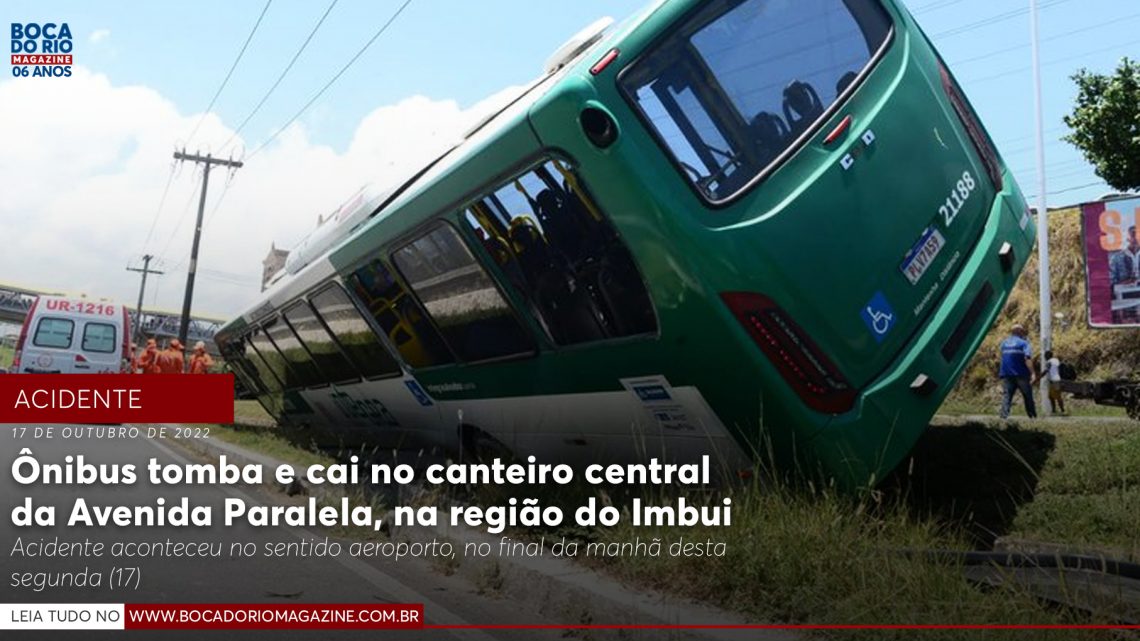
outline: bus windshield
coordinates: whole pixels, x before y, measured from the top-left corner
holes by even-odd
[[[624,93],[638,108],[659,139],[703,197],[714,202],[731,197],[774,164],[842,97],[889,37],[891,22],[876,0],[718,0],[701,9],[620,78]]]

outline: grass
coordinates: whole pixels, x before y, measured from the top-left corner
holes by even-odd
[[[749,620],[838,624],[993,624],[1056,624],[1081,622],[1081,617],[1071,612],[1046,609],[1030,595],[1012,586],[985,593],[970,586],[957,567],[932,564],[903,555],[900,550],[920,548],[963,548],[967,541],[931,519],[915,519],[904,506],[885,507],[852,500],[829,491],[813,493],[775,488],[751,487],[736,494],[732,527],[684,530],[621,527],[601,532],[604,540],[618,541],[656,536],[670,542],[678,538],[726,540],[728,546],[724,558],[622,558],[606,560],[605,568],[628,581],[744,613]],[[833,636],[854,639],[913,638],[914,631],[849,631]],[[1011,633],[972,631],[969,638],[1014,638]],[[961,631],[932,632],[922,638],[962,638]],[[1075,638],[1071,631],[1056,638]]]
[[[1136,561],[1140,545],[1140,423],[1069,420],[983,424],[947,418],[929,430],[911,460],[873,492],[862,497],[844,496],[828,489],[794,488],[770,483],[739,489],[733,495],[733,526],[718,528],[636,528],[625,526],[595,532],[603,542],[617,542],[658,537],[665,541],[714,539],[728,542],[725,558],[625,557],[601,561],[602,567],[629,581],[739,611],[755,620],[821,623],[930,624],[1020,623],[1049,624],[1108,622],[1076,611],[1048,606],[1014,585],[983,592],[963,579],[961,567],[937,565],[898,554],[901,549],[984,549],[999,538],[1022,545],[1047,542]],[[855,639],[910,638],[914,633],[849,631],[834,636]],[[1010,631],[971,631],[970,638],[1026,638]],[[1112,638],[1104,633],[1068,631],[1055,638]],[[961,632],[932,633],[922,638],[960,638]]]
[[[1102,423],[1071,421],[1057,425],[1049,424],[1039,427],[1056,437],[1056,446],[1040,472],[1033,501],[1023,506],[1012,522],[1009,536],[1058,543],[1080,548],[1103,550],[1115,557],[1140,562],[1140,422]]]
[[[0,345],[0,368],[9,368],[14,354],[14,349],[10,347]]]
[[[213,425],[210,434],[222,441],[259,452],[286,462],[301,466],[317,464],[327,465],[336,462],[335,458],[323,452],[313,444],[300,444],[286,438],[285,434],[277,429],[272,418],[256,401],[240,400],[235,402],[235,422],[231,425]]]
[[[981,423],[942,417],[929,429],[916,448],[907,468],[886,481],[881,489],[905,497],[912,513],[958,527],[980,547],[990,547],[1000,538],[1054,543],[1079,549],[1102,551],[1120,559],[1140,559],[1140,436],[1140,423],[1131,420],[1109,421],[1095,418]]]
[[[964,579],[962,567],[935,563],[901,553],[917,549],[984,550],[1000,539],[1025,544],[1051,543],[1136,561],[1140,553],[1140,422],[1097,419],[999,422],[940,417],[926,433],[908,462],[875,490],[856,497],[824,488],[762,482],[688,497],[691,502],[730,493],[733,499],[732,526],[715,528],[562,528],[556,533],[581,540],[619,543],[658,537],[665,546],[682,537],[687,541],[715,540],[727,543],[725,556],[584,558],[578,559],[637,586],[680,595],[744,614],[749,620],[806,623],[924,624],[1058,624],[1111,622],[1111,617],[1046,604],[1016,585],[982,589]],[[298,449],[273,428],[221,430],[222,438],[293,462],[330,461],[328,456]],[[912,638],[913,631],[849,631],[828,634],[835,639]],[[1046,631],[1031,638],[1118,639],[1105,631]],[[501,505],[511,491],[488,486],[461,500]],[[541,504],[582,504],[582,488],[557,488]],[[975,629],[968,637],[986,639],[1026,638],[1023,632]],[[628,497],[589,488],[585,492],[622,506]],[[961,631],[928,631],[921,638],[962,638]],[[496,576],[480,578],[479,589],[494,591]],[[660,495],[655,504],[674,503],[674,497]],[[256,416],[255,408],[246,408],[238,414]],[[536,531],[511,536],[550,534]]]
[[[264,409],[261,404],[254,400],[237,400],[234,405],[234,416],[236,424],[246,424],[269,425],[274,424],[274,419]]]
[[[970,389],[960,386],[950,394],[939,409],[937,414],[947,416],[997,416],[1002,397],[1001,384],[995,377],[988,385],[980,389]],[[1071,394],[1066,393],[1062,396],[1067,416],[1078,417],[1103,417],[1128,418],[1124,408],[1096,404],[1093,400],[1073,398]],[[1049,399],[1039,394],[1039,386],[1034,385],[1034,398],[1039,414],[1043,413],[1043,408],[1049,406]],[[1025,416],[1023,400],[1019,393],[1014,396],[1012,411],[1013,416]]]

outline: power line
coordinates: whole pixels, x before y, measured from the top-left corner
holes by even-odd
[[[279,136],[282,132],[298,118],[333,84],[342,76],[389,27],[413,0],[406,0],[399,8],[342,68],[303,106],[283,125],[274,132],[267,140],[262,143],[248,156],[247,160],[253,157]]]
[[[228,174],[227,179],[222,191],[216,200],[212,208],[210,213],[206,218],[202,226],[203,230],[209,227],[210,222],[219,209],[228,192],[236,174],[231,170]],[[182,255],[182,258],[170,270],[174,272],[179,271],[181,267],[187,263],[189,259],[189,252]]]
[[[936,0],[936,1],[916,8],[911,10],[911,13],[916,15],[958,4],[965,0]]]
[[[1049,42],[1065,38],[1069,38],[1073,35],[1140,18],[1140,13],[1132,14],[1058,34],[1041,40],[1041,42]],[[1029,42],[997,50],[991,52],[952,62],[952,66],[957,66],[974,62],[988,59],[994,56],[1019,50],[1029,47]]]
[[[997,143],[999,146],[1035,137],[1036,134],[1028,134],[1003,140]],[[1066,130],[1068,126],[1062,125],[1059,125],[1046,129],[1044,133],[1051,134],[1062,130]]]
[[[1029,8],[1021,8],[994,15],[988,18],[969,23],[932,35],[931,39],[950,37],[1011,19],[1029,13]],[[1072,0],[1047,0],[1039,5],[1039,8],[1049,8]]]
[[[242,121],[229,138],[222,146],[222,152],[233,141],[264,104],[273,93],[294,65],[339,0],[332,0],[321,17],[311,30],[302,44],[268,90],[252,110]]]
[[[999,149],[1004,157],[1009,157],[1016,156],[1034,150],[1036,146],[1035,142],[1028,144],[1023,144],[1013,148],[1005,149],[999,145]],[[1048,146],[1055,146],[1066,142],[1060,138],[1051,138],[1044,143]]]
[[[1075,158],[1049,164],[1047,168],[1050,169],[1057,169],[1063,167],[1072,166],[1081,163],[1088,163],[1084,158]],[[1021,165],[1013,165],[1018,169],[1022,169],[1031,170],[1035,169],[1035,166]]]
[[[152,222],[145,240],[143,244],[144,252],[148,245],[155,229],[171,186],[175,173],[176,164],[172,162],[170,167],[170,171],[160,199],[158,207],[152,219]]]
[[[231,170],[221,193],[205,222],[203,228],[208,227],[214,216],[219,209],[229,190],[234,178],[235,173]]]
[[[198,191],[195,185],[191,190],[187,200],[177,222],[158,257],[160,263],[166,255],[168,250],[183,222],[186,218],[193,202],[194,198]]]
[[[209,104],[198,121],[184,144],[189,144],[205,119],[212,109],[221,93],[228,83],[236,67],[239,63],[273,0],[267,0],[258,18],[237,55],[225,77],[217,89]]]
[[[1128,42],[1120,43],[1090,51],[1072,55],[1053,60],[1042,64],[1042,66],[1052,66],[1077,59],[1110,51],[1119,50],[1121,47],[1133,45],[1135,41],[1134,38]],[[975,79],[969,79],[963,82],[972,84],[985,82],[1024,72],[1031,67],[1023,66],[1011,70]]]
[[[1094,172],[1091,167],[1078,167],[1078,168],[1057,172],[1059,171],[1048,172],[1048,176],[1050,179],[1061,178],[1068,178],[1076,176],[1086,176]]]
[[[127,270],[141,273],[141,280],[135,319],[136,326],[132,340],[137,343],[141,340],[142,332],[142,308],[144,297],[147,277],[151,272],[157,275],[161,275],[165,272],[149,269],[150,262],[154,257],[148,254],[143,256],[143,265],[142,269],[127,267]]]
[[[1075,191],[1082,189],[1099,186],[1107,186],[1106,182],[1102,180],[1095,182],[1079,185],[1057,190],[1047,192],[1047,195],[1053,195]],[[1025,198],[1028,199],[1036,198],[1037,194],[1031,194]]]

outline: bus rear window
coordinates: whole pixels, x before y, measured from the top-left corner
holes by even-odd
[[[620,77],[623,90],[647,121],[662,144],[703,197],[714,202],[729,199],[779,160],[803,134],[814,126],[868,65],[890,34],[890,19],[875,0],[716,0],[690,17],[688,21]]]

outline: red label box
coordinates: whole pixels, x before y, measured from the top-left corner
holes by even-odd
[[[232,373],[199,375],[37,374],[0,375],[0,423],[221,423],[233,423],[234,401],[234,381]]]

